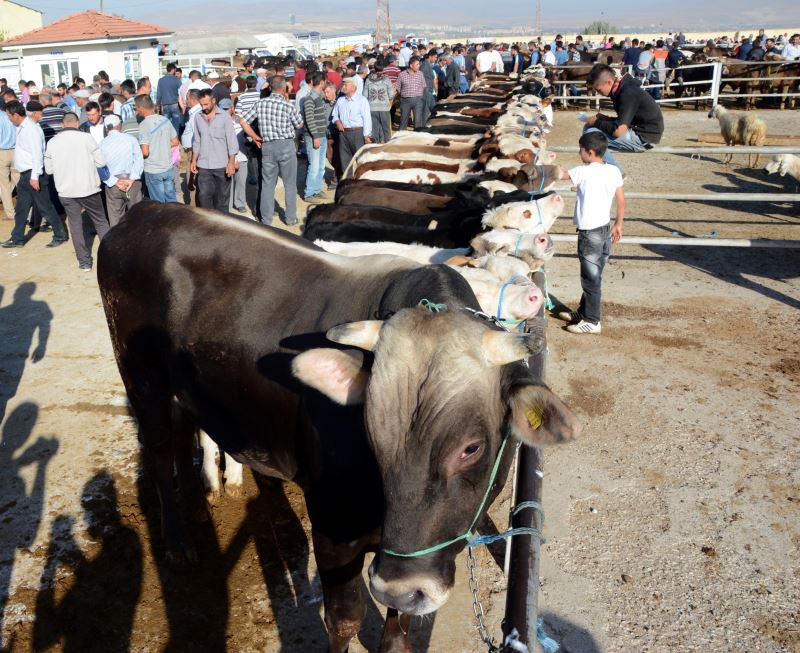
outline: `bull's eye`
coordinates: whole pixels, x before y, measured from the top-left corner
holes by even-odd
[[[466,460],[475,455],[481,448],[481,443],[474,443],[469,445],[461,452],[460,456],[460,460]]]

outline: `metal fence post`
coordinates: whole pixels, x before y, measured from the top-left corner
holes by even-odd
[[[711,93],[712,97],[712,108],[718,104],[720,91],[722,62],[714,62]]]

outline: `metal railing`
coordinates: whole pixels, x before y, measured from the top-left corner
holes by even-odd
[[[727,60],[685,65],[675,69],[666,68],[666,72],[687,70],[694,68],[709,67],[713,68],[711,79],[679,83],[674,81],[654,83],[644,79],[642,86],[643,90],[683,88],[695,86],[710,86],[709,93],[701,95],[662,98],[655,101],[661,104],[692,101],[710,101],[713,107],[721,99],[763,98],[770,97],[791,98],[800,97],[800,92],[790,93],[723,93],[721,88],[730,83],[750,82],[765,84],[776,82],[797,81],[800,77],[790,76],[729,77],[722,74],[723,68],[729,66],[776,66],[780,67],[799,63],[795,61],[731,61]],[[565,105],[569,102],[594,102],[597,107],[603,96],[593,95],[565,95],[562,89],[561,94],[552,96],[553,101],[558,101]],[[594,64],[580,64],[568,66],[551,66],[552,69],[559,70],[591,68]],[[553,86],[562,88],[577,85],[575,81],[567,80],[552,81]],[[633,74],[633,66],[626,66],[629,73]],[[618,64],[612,67],[623,68]]]

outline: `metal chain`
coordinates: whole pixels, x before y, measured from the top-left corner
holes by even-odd
[[[484,621],[484,609],[479,597],[479,586],[478,579],[476,575],[477,562],[472,552],[472,547],[467,547],[467,565],[469,572],[469,585],[472,595],[472,606],[476,621],[476,626],[481,639],[487,647],[489,653],[493,653],[501,651],[495,644]]]

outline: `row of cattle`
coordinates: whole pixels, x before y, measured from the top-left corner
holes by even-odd
[[[722,62],[719,89],[720,93],[728,92],[741,96],[737,102],[746,110],[755,108],[759,95],[768,95],[762,99],[767,105],[781,108],[798,108],[798,98],[790,95],[800,93],[800,61],[786,62],[780,55],[768,54],[763,62],[744,62],[728,56],[725,50],[706,47],[703,52],[694,53],[685,64],[677,67],[666,80],[672,84],[665,88],[663,98],[672,95],[676,98],[689,100],[710,95],[714,78],[714,70],[710,63]],[[569,84],[584,85],[592,66],[578,62],[569,62],[565,65],[557,68],[548,68],[548,79],[554,84]],[[695,100],[695,109],[699,108],[711,100]],[[682,101],[675,104],[679,109],[683,106]],[[590,88],[587,93],[593,94]]]
[[[539,293],[529,278],[554,253],[547,231],[564,208],[561,196],[549,192],[554,183],[564,176],[563,168],[554,164],[555,154],[547,151],[543,133],[547,125],[540,108],[538,92],[544,87],[540,79],[531,73],[516,81],[500,75],[482,77],[465,96],[438,103],[425,130],[399,133],[386,144],[366,145],[357,152],[338,187],[334,203],[312,207],[307,216],[303,235],[325,250],[347,256],[394,254],[425,264],[448,263],[468,280],[485,313],[518,324],[533,317],[540,309]]]
[[[545,346],[540,335],[508,331],[484,313],[502,313],[505,303],[486,308],[457,264],[465,261],[490,277],[510,263],[524,279],[500,283],[524,286],[528,315],[539,309],[545,298],[526,276],[553,252],[546,230],[564,206],[560,197],[544,194],[556,175],[539,161],[545,154],[539,119],[527,113],[500,122],[515,106],[532,107],[528,85],[490,76],[462,109],[491,109],[492,122],[460,125],[470,119],[456,118],[414,135],[436,149],[468,144],[472,167],[462,163],[464,180],[384,181],[356,178],[366,150],[338,191],[334,211],[315,208],[307,220],[305,239],[245,220],[183,205],[141,202],[103,239],[98,255],[98,279],[116,360],[138,423],[143,460],[159,494],[167,560],[179,568],[198,562],[187,518],[202,511],[205,498],[193,465],[192,440],[199,430],[234,461],[267,476],[296,481],[304,491],[324,601],[329,652],[344,653],[360,629],[368,608],[362,571],[367,553],[375,554],[368,573],[371,594],[389,609],[379,651],[411,651],[408,635],[410,616],[431,613],[446,602],[455,579],[455,560],[507,478],[513,456],[510,438],[534,446],[568,442],[581,432],[576,416],[523,362]],[[323,232],[329,247],[357,247],[356,243],[411,245],[404,256],[349,251],[345,257],[312,244]],[[477,173],[492,160],[503,161],[497,171]],[[420,169],[426,157],[404,157]],[[422,143],[402,137],[388,145]]]

